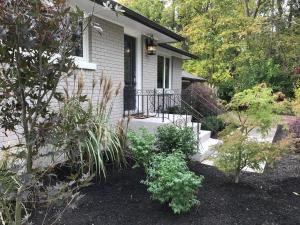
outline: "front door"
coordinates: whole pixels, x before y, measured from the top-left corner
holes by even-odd
[[[125,84],[124,91],[124,110],[126,111],[131,110],[135,110],[136,106],[136,39],[132,37],[125,35],[124,38],[124,80]]]

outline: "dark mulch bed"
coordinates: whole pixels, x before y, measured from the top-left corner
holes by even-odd
[[[115,171],[111,172],[106,181],[92,186],[84,190],[86,196],[79,204],[77,209],[66,212],[61,220],[61,224],[70,225],[144,225],[248,225],[300,225],[300,197],[292,193],[295,192],[300,193],[300,155],[287,155],[272,169],[263,174],[243,174],[240,185],[233,184],[229,178],[215,168],[195,163],[190,166],[192,170],[197,173],[205,176],[205,181],[197,196],[202,204],[186,214],[180,215],[173,215],[169,208],[151,200],[144,185],[139,182],[145,175],[141,169],[132,169],[129,167],[121,171]]]

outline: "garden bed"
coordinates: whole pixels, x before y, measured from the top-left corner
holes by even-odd
[[[197,163],[193,163],[189,166],[194,172],[205,176],[205,180],[203,186],[199,191],[198,198],[201,202],[200,206],[193,209],[188,213],[181,215],[173,215],[169,207],[161,205],[157,202],[151,200],[145,186],[139,182],[145,176],[142,169],[133,169],[129,166],[121,171],[111,171],[106,181],[100,183],[84,189],[85,196],[78,205],[77,209],[67,211],[61,220],[60,224],[71,225],[135,225],[139,224],[144,225],[183,225],[187,224],[216,225],[300,225],[300,196],[296,194],[300,192],[300,155],[291,155],[283,157],[274,169],[269,169],[263,174],[243,173],[241,183],[237,185],[232,183],[230,179],[213,167],[208,166]],[[41,224],[37,222],[34,224]]]

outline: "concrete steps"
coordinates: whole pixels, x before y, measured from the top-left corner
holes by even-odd
[[[193,123],[191,122],[187,124],[188,127],[192,127],[194,132],[197,133],[198,129],[198,125],[199,127],[199,132],[201,129],[201,123]]]
[[[204,143],[210,139],[211,137],[211,131],[204,130],[200,130],[199,139],[200,143]]]

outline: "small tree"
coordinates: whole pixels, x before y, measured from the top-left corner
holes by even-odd
[[[57,87],[60,81],[63,77],[72,75],[75,68],[73,56],[71,57],[77,44],[77,38],[76,34],[79,32],[82,15],[79,11],[74,12],[64,1],[39,1],[21,0],[15,1],[5,0],[0,2],[0,70],[0,101],[1,107],[0,120],[1,128],[21,134],[25,142],[27,159],[26,161],[28,173],[32,170],[32,157],[39,147],[39,130],[43,125],[43,121],[51,117],[51,113],[49,105],[53,98],[60,100],[60,95],[57,91]]]
[[[278,116],[274,112],[275,103],[271,88],[267,88],[265,84],[261,84],[245,91],[235,94],[231,102],[228,106],[231,111],[228,115],[223,116],[226,121],[232,124],[223,132],[227,134],[224,140],[224,144],[216,147],[217,154],[214,158],[215,164],[222,170],[228,172],[235,172],[235,183],[238,183],[241,171],[246,167],[254,169],[260,169],[260,164],[264,162],[273,162],[286,147],[287,143],[275,145],[264,143],[257,143],[257,140],[249,140],[249,134],[252,130],[257,129],[264,135],[267,134],[274,122],[278,122]],[[229,132],[228,129],[232,129]]]

